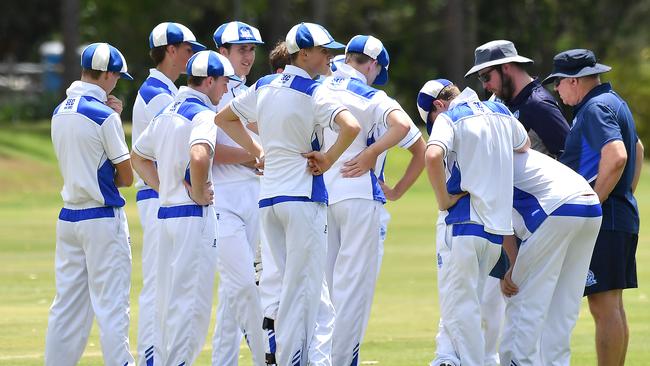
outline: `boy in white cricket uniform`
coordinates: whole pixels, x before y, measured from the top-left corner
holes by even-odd
[[[128,226],[123,207],[125,203],[117,188],[131,185],[133,180],[129,155],[119,114],[123,104],[110,94],[120,77],[131,80],[124,57],[117,49],[106,43],[94,43],[84,48],[81,58],[82,73],[80,81],[76,81],[67,89],[67,97],[54,111],[51,128],[52,141],[64,182],[61,193],[64,203],[57,222],[55,272],[57,293],[50,310],[45,349],[45,366],[77,365],[84,349],[95,317],[100,328],[100,338],[105,364],[119,366],[136,364],[129,350],[128,328],[129,324],[129,298],[131,271],[131,255]]]
[[[570,336],[577,320],[591,256],[602,220],[602,212],[597,195],[583,177],[564,165],[541,153],[531,150],[514,156],[514,203],[513,218],[515,233],[522,241],[518,251],[513,236],[503,244],[512,265],[505,276],[504,293],[507,297],[505,323],[500,349],[500,358],[503,365],[558,365],[568,366],[570,362]]]
[[[430,119],[434,121],[425,157],[430,181],[441,211],[447,210],[445,234],[445,245],[449,251],[447,261],[439,269],[440,281],[445,285],[440,294],[442,325],[449,336],[456,356],[462,365],[482,365],[484,361],[485,346],[481,328],[480,299],[484,281],[500,255],[504,235],[512,235],[512,223],[513,155],[515,150],[524,151],[528,149],[530,142],[523,126],[515,119],[504,105],[492,102],[481,102],[473,90],[467,88],[458,95],[458,88],[446,99],[437,98],[431,102],[437,109],[430,113]],[[456,155],[453,167],[446,166],[453,176],[446,180],[445,163],[451,155]]]
[[[178,90],[174,83],[182,72],[184,74],[186,62],[194,52],[202,51],[206,47],[197,42],[191,31],[181,24],[165,22],[155,26],[149,37],[150,55],[156,66],[150,70],[149,76],[140,87],[133,108],[132,144],[134,144],[153,118],[172,102]],[[154,313],[155,295],[157,244],[159,234],[157,214],[159,206],[158,193],[147,185],[138,177],[136,183],[137,192],[136,199],[143,232],[142,255],[143,284],[139,299],[138,338],[138,364],[151,366],[159,356],[155,357]]]
[[[410,119],[395,100],[391,99],[383,92],[368,86],[372,84],[384,85],[388,78],[389,56],[381,41],[374,37],[360,35],[352,38],[346,48],[346,60],[333,75],[325,79],[323,84],[360,122],[362,129],[352,144],[324,176],[329,196],[328,219],[328,242],[326,276],[336,314],[332,344],[332,364],[337,365],[357,365],[359,361],[359,350],[369,318],[377,275],[378,251],[380,228],[380,211],[385,198],[373,169],[377,156],[402,140],[408,131]],[[356,157],[365,150],[366,160],[358,161],[350,170],[350,177],[345,179],[341,171],[343,163]],[[336,139],[337,133],[329,128],[324,130],[325,149]],[[378,124],[388,131],[376,141],[372,138]]]
[[[163,365],[189,365],[193,363],[202,348],[209,322],[216,262],[217,223],[212,203],[213,199],[211,169],[216,131],[213,121],[215,115],[214,106],[225,92],[228,78],[236,78],[232,67],[227,59],[213,51],[200,51],[187,62],[188,86],[181,88],[173,103],[164,109],[151,123],[136,142],[132,155],[135,169],[148,185],[160,192],[160,207],[158,211],[160,230],[158,257],[158,272],[156,288],[156,322],[160,329],[160,345]]]
[[[310,23],[302,23],[292,27],[285,40],[293,64],[287,66],[284,73],[264,77],[217,115],[216,123],[241,120],[245,122],[257,121],[261,141],[266,153],[264,175],[261,182],[260,200],[262,231],[282,278],[282,285],[277,316],[274,316],[277,345],[277,365],[306,365],[309,345],[314,330],[324,275],[326,244],[326,213],[327,193],[322,176],[352,142],[361,127],[349,111],[331,97],[312,77],[326,73],[331,57],[328,48],[342,48],[323,27]],[[325,153],[319,152],[322,139],[322,129],[336,123],[341,129],[336,143]]]
[[[236,143],[226,134],[218,133],[216,142],[214,163],[212,167],[213,178],[216,183],[214,188],[216,197],[215,208],[219,223],[217,268],[220,276],[216,316],[217,320],[212,342],[212,365],[224,366],[237,365],[242,334],[246,337],[247,343],[251,351],[254,365],[264,365],[264,333],[262,327],[262,310],[259,292],[256,284],[254,263],[255,253],[259,244],[259,175],[253,166],[243,164],[255,161],[254,157]],[[240,81],[229,80],[228,89],[217,106],[217,111],[228,105],[232,99],[246,91],[245,79],[250,71],[255,59],[255,49],[257,44],[263,44],[259,30],[243,22],[234,21],[220,25],[215,32],[213,38],[219,53],[229,59]],[[258,141],[257,136],[251,130],[250,135]]]

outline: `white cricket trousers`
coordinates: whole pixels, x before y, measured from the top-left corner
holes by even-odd
[[[439,365],[443,360],[454,364],[466,366],[483,365],[485,358],[485,342],[481,326],[481,299],[485,281],[500,256],[502,237],[484,232],[481,225],[465,224],[444,225],[444,221],[439,220],[437,227],[437,249],[439,297],[441,314],[437,339],[436,359],[430,365]]]
[[[286,201],[264,207],[260,209],[263,235],[277,269],[281,282],[275,326],[276,358],[278,366],[294,366],[307,364],[310,343],[316,327],[316,321],[323,284],[327,239],[327,209],[325,204],[313,202],[295,201]]]
[[[308,365],[313,366],[331,366],[332,338],[334,329],[335,313],[334,307],[331,301],[329,288],[324,277],[323,279],[320,301],[318,305],[318,312],[316,320],[315,329],[309,344],[308,361]],[[267,242],[262,234],[262,241],[261,252],[263,267],[259,286],[264,312],[264,317],[275,320],[277,316],[279,303],[279,298],[281,291],[282,279],[279,271],[270,253],[270,248],[265,243]],[[275,329],[264,330],[267,337],[265,341],[265,351],[268,353],[275,353],[276,346],[275,341]]]
[[[127,220],[123,208],[99,207],[80,210],[62,209],[56,228],[56,243],[55,266],[56,293],[49,315],[45,349],[45,366],[60,366],[75,365],[79,362],[87,342],[94,317],[99,327],[104,364],[110,366],[134,365],[135,361],[129,350],[128,330],[129,326],[129,299],[131,272],[131,253]]]
[[[260,229],[258,199],[259,193],[259,180],[242,181],[231,184],[223,184],[215,188],[216,201],[215,206],[219,228],[218,233],[218,246],[217,269],[219,273],[217,320],[212,341],[212,366],[237,366],[242,335],[244,334],[252,355],[253,365],[260,366],[265,365],[264,352],[265,335],[262,328],[263,316],[259,291],[255,281],[254,261],[256,248],[259,244]]]
[[[596,196],[581,196],[570,201],[553,212],[520,247],[512,273],[512,279],[519,287],[518,294],[508,299],[506,307],[506,320],[500,350],[501,364],[523,366],[528,365],[565,366],[570,364],[570,337],[578,317],[591,256],[601,223],[600,208]]]
[[[357,198],[344,200],[328,206],[328,240],[326,273],[327,281],[330,285],[330,294],[336,313],[332,345],[332,364],[337,365],[356,366],[359,362],[359,351],[370,315],[378,269],[377,270],[379,251],[378,245],[380,238],[380,215],[382,202]]]
[[[158,271],[156,290],[156,321],[159,328],[161,351],[164,366],[188,366],[192,364],[202,349],[209,326],[211,311],[217,252],[217,222],[213,206],[183,205],[185,206],[161,207],[158,214],[160,220],[160,235],[158,257]]]
[[[500,283],[500,279],[494,277],[488,276],[485,282],[481,303],[482,326],[485,342],[485,361],[484,366],[499,366],[500,363],[499,358],[498,349],[505,312],[505,298],[501,290]]]
[[[159,222],[157,215],[159,207],[158,194],[152,189],[143,189],[138,192],[136,197],[138,210],[143,233],[142,242],[142,269],[143,285],[139,297],[139,307],[137,341],[138,365],[153,366],[155,361],[160,360],[159,347],[154,345],[156,339],[155,330],[155,294],[156,276],[158,268],[156,261],[158,256]]]
[[[378,253],[377,278],[378,280],[380,272],[384,254],[384,245],[387,235],[388,225],[390,221],[391,217],[390,213],[388,211],[383,204],[380,210],[380,228],[379,232]]]

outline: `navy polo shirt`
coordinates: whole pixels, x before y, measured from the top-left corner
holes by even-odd
[[[577,172],[593,185],[597,177],[602,147],[612,141],[620,140],[624,143],[627,154],[627,161],[621,177],[606,201],[602,204],[603,216],[601,230],[613,230],[638,234],[639,228],[639,217],[637,203],[631,189],[635,168],[637,135],[633,118],[630,110],[624,100],[613,91],[609,83],[603,83],[590,91],[579,104],[574,107],[574,122],[566,142],[565,151],[559,160]]]
[[[532,148],[546,154],[556,157],[560,155],[564,148],[566,138],[569,132],[569,125],[561,112],[557,102],[548,90],[544,88],[539,80],[535,79],[521,90],[519,94],[509,102],[505,104],[517,119],[522,123],[531,136],[531,140]],[[530,134],[531,129],[537,136]]]

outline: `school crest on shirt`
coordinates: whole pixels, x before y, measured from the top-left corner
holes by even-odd
[[[595,275],[593,271],[589,270],[587,276],[586,283],[586,287],[589,287],[593,285],[597,284],[597,280]]]
[[[519,111],[520,110],[517,110],[513,112],[513,116],[518,119],[520,114]]]

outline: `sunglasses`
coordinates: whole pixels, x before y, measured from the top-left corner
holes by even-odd
[[[556,88],[560,85],[562,80],[566,78],[563,77],[556,77],[553,83]]]
[[[478,80],[482,82],[483,83],[488,83],[491,79],[491,75],[492,71],[496,70],[496,67],[491,67],[493,68],[489,68],[486,72],[478,74],[477,73]]]

